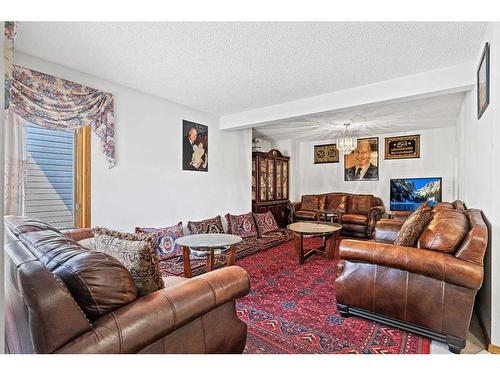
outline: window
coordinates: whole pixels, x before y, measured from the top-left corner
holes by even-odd
[[[59,229],[65,229],[90,226],[90,179],[90,131],[87,127],[74,131],[49,130],[30,124],[26,128],[27,167],[25,215],[39,219],[52,225]]]

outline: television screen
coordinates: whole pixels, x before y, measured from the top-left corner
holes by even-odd
[[[391,179],[390,184],[390,211],[413,211],[426,201],[428,201],[430,206],[432,206],[441,201],[442,193],[442,179],[439,177],[435,178],[413,178]]]

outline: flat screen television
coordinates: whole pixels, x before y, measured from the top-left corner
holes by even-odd
[[[413,211],[426,201],[428,201],[430,206],[442,201],[442,177],[434,177],[432,178],[412,178],[390,179],[390,211]]]

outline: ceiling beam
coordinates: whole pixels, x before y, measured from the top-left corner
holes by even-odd
[[[316,96],[228,115],[220,117],[220,128],[224,130],[234,130],[252,127],[264,126],[270,123],[300,116],[376,103],[405,101],[471,90],[475,83],[475,69],[473,63],[469,62],[445,68],[407,76]]]

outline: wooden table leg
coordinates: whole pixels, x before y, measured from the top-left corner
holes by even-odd
[[[328,247],[328,249],[326,249],[326,257],[327,259],[331,260],[334,258],[334,254],[335,250],[336,242],[338,234],[339,230],[332,232],[330,239],[330,243]]]
[[[236,256],[236,246],[232,245],[229,250],[228,260],[227,265],[230,266],[231,266],[235,264]]]
[[[214,268],[214,250],[215,249],[211,248],[207,255],[207,259],[206,270],[208,272],[212,271]]]
[[[190,264],[190,260],[189,258],[190,252],[189,247],[184,246],[182,247],[183,251],[183,261],[184,273],[184,277],[189,278],[193,277],[192,276],[192,272]]]
[[[304,256],[303,241],[303,236],[304,235],[300,234],[296,237],[295,242],[296,252],[298,253],[299,257],[299,264],[303,264],[305,260]]]

